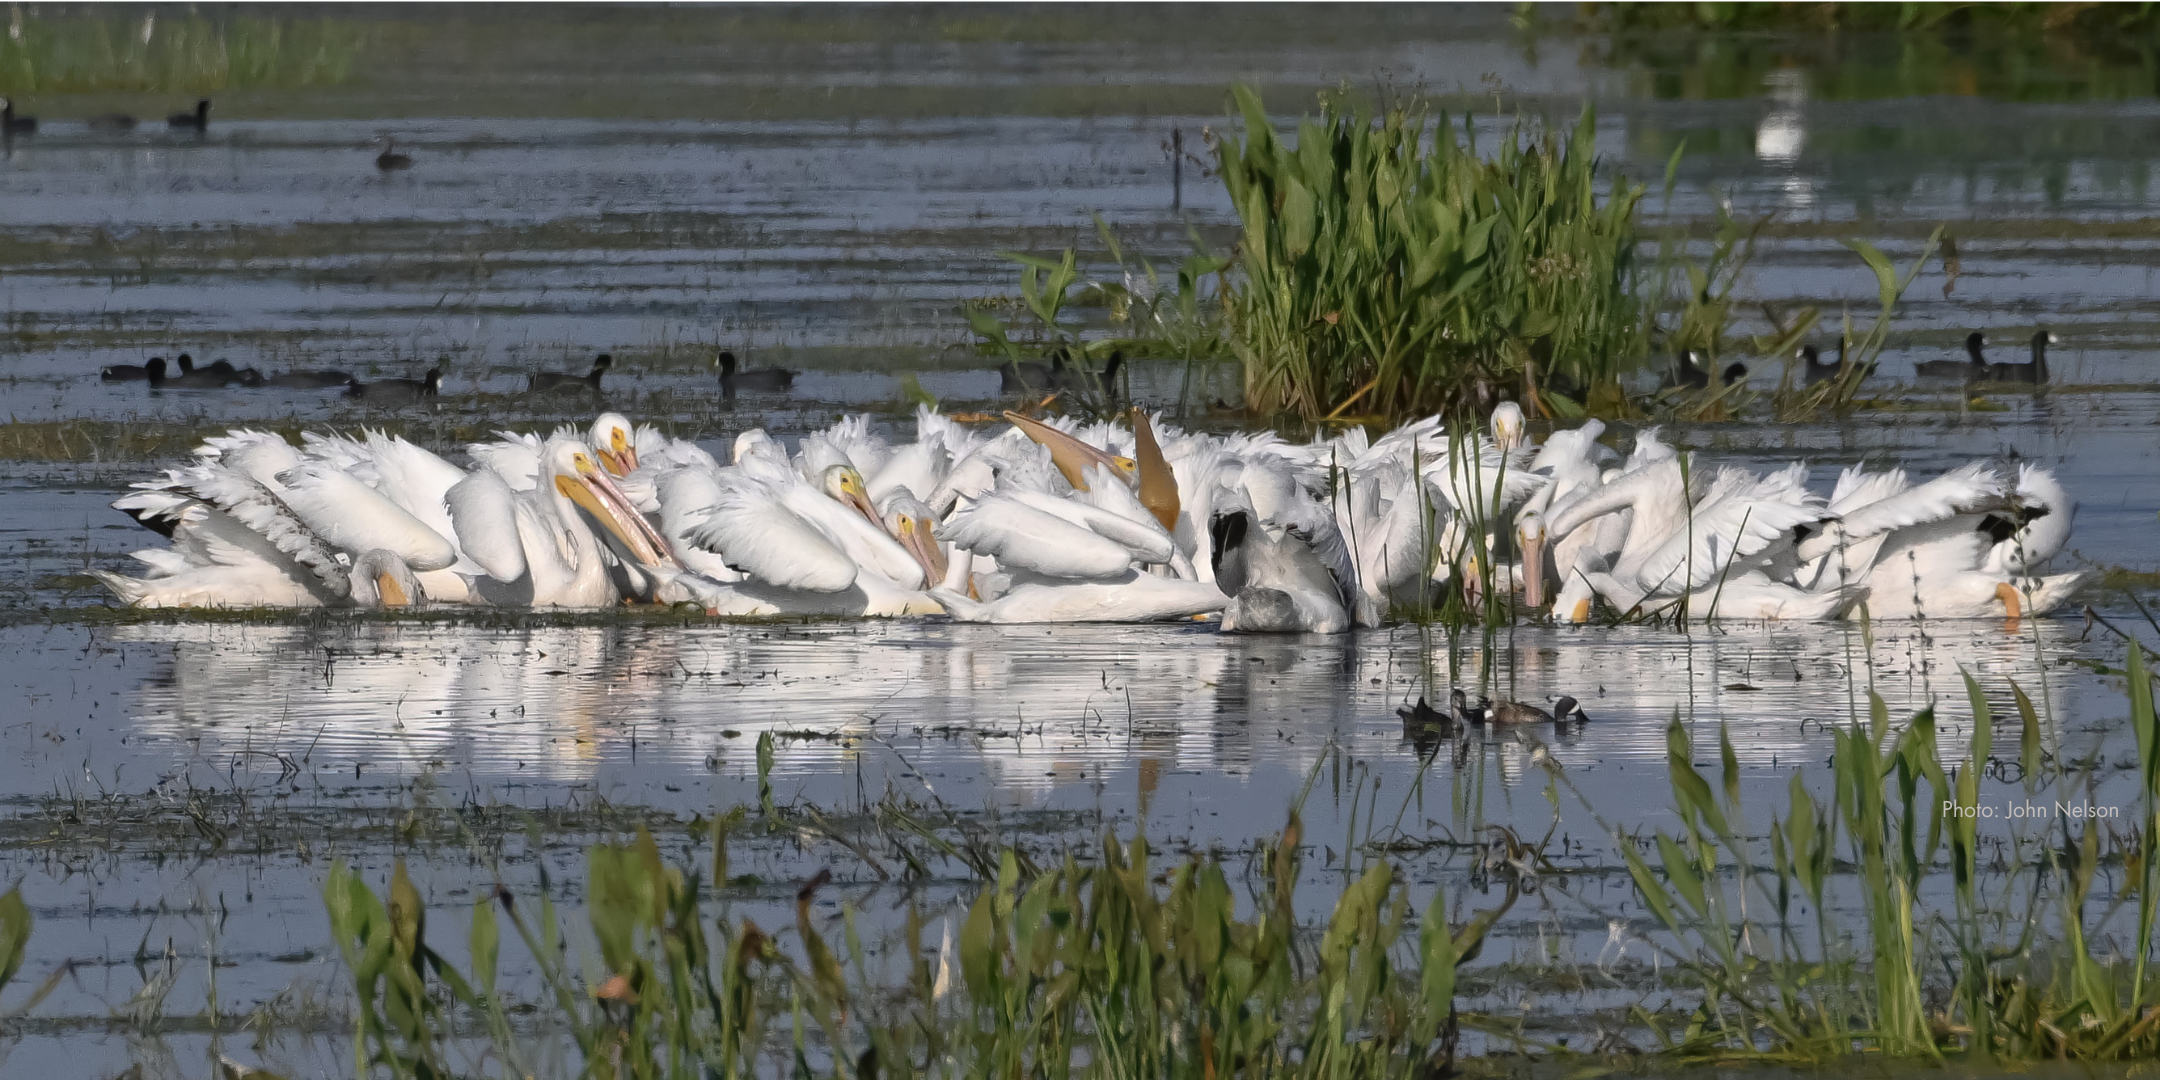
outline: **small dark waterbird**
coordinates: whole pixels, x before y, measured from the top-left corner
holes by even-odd
[[[0,136],[34,135],[38,128],[38,120],[34,117],[17,115],[14,101],[10,98],[0,98]]]
[[[612,354],[601,353],[595,359],[588,374],[582,376],[564,373],[551,372],[537,373],[530,377],[529,392],[537,393],[572,390],[586,392],[596,396],[601,393],[601,379],[612,368]]]
[[[143,365],[107,365],[100,370],[100,380],[106,382],[144,381],[149,378],[152,365],[162,372],[165,366],[165,360],[161,357],[153,357]]]
[[[114,132],[132,131],[139,123],[136,117],[124,113],[109,113],[90,117],[85,124],[93,131]]]
[[[1667,387],[1683,387],[1688,389],[1701,390],[1710,388],[1712,384],[1712,372],[1700,364],[1694,350],[1680,350],[1675,356],[1675,367],[1668,380]],[[1718,386],[1730,385],[1743,381],[1748,373],[1747,365],[1735,361],[1718,373]]]
[[[2030,341],[2031,353],[2030,361],[2022,363],[2008,362],[1986,364],[1985,380],[1992,382],[2044,385],[2049,381],[2046,354],[2047,346],[2056,341],[2055,336],[2044,328],[2035,332]]]
[[[289,389],[326,389],[350,386],[354,381],[353,376],[346,372],[331,370],[300,371],[296,370],[267,377],[262,384],[270,387]]]
[[[1455,719],[1448,714],[1432,708],[1422,695],[1413,705],[1399,707],[1396,711],[1403,723],[1406,738],[1415,738],[1423,734],[1452,732],[1457,726]]]
[[[1117,376],[1124,362],[1122,351],[1114,351],[1099,372],[1090,370],[1083,366],[1063,366],[1053,374],[1053,390],[1088,391],[1099,389],[1113,394]]]
[[[371,383],[353,382],[348,386],[347,395],[370,404],[389,405],[410,404],[439,394],[443,370],[438,366],[430,368],[422,379],[386,379]]]
[[[168,376],[162,362],[153,361],[148,379],[152,389],[220,389],[236,381],[237,374],[228,362],[220,361],[202,368],[196,368],[187,353],[179,357],[179,374]]]
[[[1587,720],[1587,716],[1583,714],[1572,696],[1563,696],[1557,700],[1551,713],[1527,702],[1503,701],[1493,706],[1486,719],[1494,725],[1511,726],[1541,723],[1565,722],[1571,719]]]
[[[393,140],[386,136],[382,140],[383,149],[375,159],[375,165],[379,171],[388,172],[409,169],[413,163],[413,159],[408,155],[395,152]]]
[[[208,117],[210,109],[210,100],[201,98],[192,111],[170,114],[167,118],[168,127],[175,131],[184,131],[205,132],[208,126]]]
[[[1451,714],[1458,723],[1469,725],[1480,725],[1485,722],[1490,702],[1482,698],[1476,706],[1470,705],[1464,692],[1459,688],[1451,690],[1450,696]]]
[[[795,373],[784,369],[772,368],[740,371],[736,356],[731,351],[722,351],[717,358],[720,384],[725,397],[733,397],[740,393],[785,393],[791,388]]]
[[[1806,385],[1813,386],[1823,382],[1841,378],[1846,370],[1848,339],[1841,336],[1838,343],[1838,355],[1836,361],[1827,363],[1820,361],[1817,349],[1811,345],[1801,346],[1800,355],[1805,364]],[[1878,367],[1877,362],[1870,361],[1858,377],[1863,380],[1872,376]]]
[[[1975,381],[1987,378],[1988,366],[1983,353],[1985,338],[1981,332],[1973,331],[1965,339],[1966,360],[1945,359],[1920,362],[1915,365],[1916,376],[1932,378],[1962,378],[1968,381]]]
[[[1113,388],[1124,361],[1121,351],[1114,351],[1099,373],[1075,362],[1069,350],[1061,346],[1052,350],[1044,362],[1009,361],[1000,368],[1000,390],[1002,394],[1031,393],[1046,391],[1089,391],[1099,388],[1114,394]]]
[[[1052,352],[1047,363],[1029,362],[1010,360],[1000,368],[1000,394],[1034,393],[1053,388],[1063,369],[1064,354],[1062,349]]]

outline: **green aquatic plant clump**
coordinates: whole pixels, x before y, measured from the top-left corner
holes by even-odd
[[[1220,138],[1217,167],[1242,223],[1238,278],[1233,281],[1232,346],[1244,365],[1247,407],[1265,414],[1291,412],[1312,420],[1350,415],[1392,417],[1489,404],[1500,396],[1519,396],[1536,410],[1563,416],[1620,403],[1616,376],[1644,351],[1645,324],[1634,284],[1637,242],[1636,207],[1644,189],[1619,177],[1606,187],[1596,178],[1595,116],[1587,111],[1571,128],[1517,124],[1489,157],[1478,152],[1471,124],[1433,115],[1414,98],[1378,109],[1344,91],[1322,96],[1320,117],[1301,121],[1294,146],[1279,138],[1255,90],[1235,89],[1245,134]]]
[[[575,1051],[577,1076],[655,1080],[759,1076],[1262,1077],[1414,1078],[1447,1075],[1456,1048],[1455,973],[1516,895],[1454,927],[1437,892],[1414,919],[1409,885],[1386,860],[1374,860],[1344,891],[1315,942],[1305,935],[1290,902],[1300,870],[1300,828],[1293,814],[1250,896],[1239,897],[1219,862],[1199,856],[1159,872],[1146,839],[1106,837],[1099,849],[1042,869],[1011,848],[992,858],[971,906],[935,953],[925,947],[926,914],[908,903],[903,951],[874,974],[850,904],[843,903],[839,936],[812,908],[831,875],[823,871],[797,892],[792,936],[708,907],[707,867],[668,865],[650,833],[588,850],[587,915],[597,956],[583,957],[583,978],[545,884],[529,899],[500,888],[473,903],[466,972],[430,947],[417,891],[401,860],[381,898],[341,862],[331,870],[323,896],[356,993],[355,1074],[428,1079],[466,1074],[452,1068],[481,1042],[504,1075],[529,1076],[545,1055],[523,1016],[540,1011]],[[536,1009],[513,1004],[498,987],[504,920],[536,969],[543,993]],[[710,881],[727,881],[730,814],[712,822]]]
[[[1629,873],[1670,943],[1661,947],[1700,983],[1704,1003],[1683,1031],[1638,1013],[1668,1055],[1687,1062],[1756,1059],[1827,1061],[1867,1052],[1912,1059],[2147,1061],[2160,1056],[2160,995],[2149,966],[2160,872],[2150,855],[2160,827],[2160,722],[2143,648],[2133,643],[2126,667],[2139,788],[2124,829],[2102,816],[2057,812],[2038,834],[1982,835],[1982,774],[2013,774],[2030,801],[2076,802],[2092,783],[2046,747],[2040,714],[2023,688],[2010,684],[2021,737],[2014,761],[1993,752],[1993,707],[1977,679],[1963,678],[1974,720],[1969,751],[1945,762],[1932,709],[1894,731],[1881,698],[1870,692],[1868,716],[1835,733],[1827,801],[1792,777],[1786,810],[1758,832],[1742,816],[1738,762],[1727,732],[1719,730],[1722,795],[1696,765],[1694,741],[1677,718],[1668,730],[1668,773],[1680,828],[1654,831],[1649,845],[1619,836]],[[1849,889],[1863,918],[1841,927],[1831,913]]]
[[[365,45],[366,31],[357,24],[318,19],[236,17],[216,18],[151,10],[138,17],[35,13],[12,5],[6,34],[0,37],[0,96],[39,93],[208,93],[226,90],[333,85],[348,80]]]

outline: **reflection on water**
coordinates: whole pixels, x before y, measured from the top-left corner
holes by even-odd
[[[1190,776],[1167,808],[1179,814],[1234,807],[1266,811],[1223,818],[1218,837],[1235,843],[1267,830],[1329,742],[1399,786],[1424,768],[1394,709],[1421,696],[1443,703],[1451,686],[1544,705],[1563,693],[1578,698],[1592,720],[1568,729],[1473,734],[1467,761],[1491,763],[1502,787],[1525,775],[1527,755],[1541,743],[1614,813],[1632,816],[1663,806],[1664,794],[1631,786],[1624,774],[1659,770],[1667,721],[1733,725],[1749,769],[1812,768],[1828,751],[1827,727],[1863,714],[1870,685],[1899,717],[1935,702],[1954,746],[1963,744],[1962,665],[2002,693],[2009,677],[2069,718],[2119,713],[2117,692],[2063,664],[2069,656],[2110,656],[2112,646],[2074,641],[2075,624],[2045,621],[2015,629],[1987,621],[1875,628],[1872,643],[1854,626],[1737,625],[1685,636],[1648,628],[1520,629],[1489,642],[1424,634],[1414,627],[1328,639],[1221,635],[1206,627],[982,627],[933,622],[810,625],[546,626],[515,630],[371,622],[299,627],[148,623],[108,628],[14,628],[7,677],[33,713],[0,738],[13,751],[0,780],[16,799],[51,791],[56,767],[124,791],[191,769],[220,775],[281,759],[328,787],[431,776],[484,797],[528,804],[559,801],[572,789],[694,813],[750,797],[756,736],[770,731],[780,743],[774,774],[793,793],[829,806],[923,786],[987,805],[1088,807],[1132,798],[1145,777]],[[2040,685],[2035,649],[2050,657],[2048,683]]]

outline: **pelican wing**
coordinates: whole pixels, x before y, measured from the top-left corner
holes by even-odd
[[[226,513],[314,575],[335,596],[348,595],[349,583],[344,565],[337,560],[335,552],[262,485],[236,471],[214,466],[200,466],[184,470],[180,475],[184,491]]]
[[[1903,492],[1909,485],[1905,471],[1899,467],[1880,472],[1868,472],[1863,465],[1855,464],[1842,471],[1827,504],[1831,513],[1841,515]]]
[[[279,487],[274,478],[276,474],[301,464],[304,460],[301,452],[279,435],[251,429],[234,429],[221,436],[208,437],[196,451],[198,458],[217,461],[224,466],[237,470],[273,491]]]
[[[454,536],[454,527],[445,503],[447,492],[466,477],[466,472],[437,455],[402,438],[376,432],[369,435],[367,445],[375,464],[378,491],[443,537]]]
[[[285,489],[280,498],[295,516],[324,541],[348,552],[361,553],[380,548],[396,553],[414,570],[428,571],[446,568],[456,561],[457,551],[449,540],[378,491],[346,472],[324,462],[311,462],[277,475]]]
[[[1131,488],[1122,482],[1105,466],[1098,465],[1090,473],[1090,491],[1076,493],[1072,499],[1061,499],[1038,493],[1027,493],[1019,496],[1031,504],[1061,516],[1125,547],[1134,559],[1145,564],[1168,564],[1176,553],[1176,546],[1170,534],[1138,500]],[[1045,502],[1056,504],[1057,510],[1044,506]]]
[[[1134,560],[1130,551],[1123,545],[1070,520],[1038,508],[1011,495],[995,495],[958,510],[937,528],[935,535],[975,554],[996,557],[1001,567],[1068,579],[1100,579],[1124,574]]]
[[[517,529],[517,495],[497,472],[484,468],[473,471],[445,492],[444,500],[455,538],[465,554],[490,577],[501,582],[513,582],[524,576],[527,570],[526,552]]]
[[[856,580],[857,565],[820,530],[793,513],[769,486],[739,475],[723,476],[704,521],[686,527],[683,534],[694,546],[723,555],[729,566],[768,586],[827,593],[848,589]]]
[[[1697,508],[1689,527],[1678,531],[1645,554],[1640,564],[1633,569],[1633,577],[1648,591],[1659,594],[1700,588],[1730,572],[1736,562],[1759,553],[1796,526],[1821,520],[1821,507],[1765,499],[1730,497]]]
[[[1899,529],[1939,521],[1961,514],[2006,506],[2004,479],[1986,462],[1974,462],[1929,481],[1844,512],[1837,526],[1809,539],[1801,545],[1797,554],[1803,563],[1841,546]]]
[[[535,435],[498,431],[496,442],[470,444],[467,449],[470,456],[482,466],[495,472],[515,491],[529,491],[536,487],[541,469],[541,440]]]

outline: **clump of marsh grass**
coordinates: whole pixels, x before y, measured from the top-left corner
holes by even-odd
[[[1729,737],[1721,729],[1722,796],[1695,766],[1692,740],[1677,719],[1668,732],[1669,777],[1680,829],[1653,834],[1656,865],[1623,836],[1622,851],[1638,890],[1671,939],[1665,949],[1699,981],[1704,1002],[1684,1031],[1671,1031],[1642,1014],[1666,1052],[1685,1060],[1759,1058],[1827,1061],[1860,1052],[1933,1060],[1960,1053],[1984,1058],[2130,1060],[2160,1056],[2160,988],[2147,975],[2160,873],[2150,855],[2160,830],[2160,725],[2142,649],[2132,648],[2126,668],[2141,790],[2134,827],[2103,852],[2104,822],[2056,816],[2043,835],[2009,837],[2009,862],[1983,863],[1979,778],[1994,767],[1991,706],[1977,680],[1964,678],[1975,721],[1968,755],[1945,764],[1931,709],[1893,733],[1883,701],[1871,693],[1868,718],[1835,733],[1830,797],[1825,803],[1793,776],[1785,815],[1752,834],[1741,815],[1739,766]],[[2012,684],[2021,731],[2017,767],[2028,796],[2073,800],[2084,784],[2069,774],[2047,775],[2039,718],[2029,696]],[[2127,894],[2136,896],[2133,951],[2103,944]],[[2120,859],[2123,885],[2115,901],[2103,902],[2093,887],[2102,863]],[[1853,927],[1835,925],[1829,912],[1841,889],[1854,893],[1864,917]],[[1950,911],[1930,911],[1920,898],[1948,891]],[[1982,891],[1990,874],[2001,880],[1994,895]]]
[[[330,872],[324,900],[356,992],[355,1072],[403,1078],[451,1076],[461,1048],[482,1041],[509,1075],[531,1075],[531,1036],[514,1026],[496,978],[506,920],[544,986],[539,1008],[562,1025],[586,1075],[623,1078],[730,1077],[777,1075],[1412,1077],[1446,1075],[1456,1047],[1455,973],[1517,894],[1454,928],[1438,895],[1413,921],[1407,882],[1381,858],[1348,883],[1314,944],[1302,937],[1291,899],[1300,871],[1301,830],[1295,815],[1268,853],[1257,888],[1241,902],[1219,862],[1198,856],[1159,871],[1145,837],[1113,838],[1043,869],[1011,848],[1000,853],[933,963],[923,943],[930,921],[909,902],[895,981],[879,982],[855,926],[855,908],[843,904],[838,939],[812,909],[831,873],[821,872],[797,891],[792,944],[747,918],[709,912],[706,866],[668,864],[650,833],[588,850],[587,915],[597,952],[582,979],[572,969],[565,930],[544,885],[530,901],[499,888],[473,904],[466,972],[429,945],[418,892],[400,861],[381,897],[341,863]],[[728,817],[713,820],[710,881],[726,881]]]
[[[1243,139],[1227,134],[1216,145],[1218,168],[1242,224],[1238,277],[1232,284],[1232,346],[1244,366],[1247,407],[1262,414],[1293,413],[1308,419],[1360,416],[1393,417],[1488,405],[1500,396],[1517,396],[1537,412],[1564,416],[1618,403],[1617,373],[1644,350],[1644,326],[1633,283],[1639,186],[1617,177],[1605,192],[1597,181],[1593,114],[1586,111],[1571,128],[1517,124],[1489,157],[1479,153],[1468,119],[1460,127],[1411,98],[1378,109],[1345,91],[1322,95],[1320,116],[1301,121],[1294,146],[1279,138],[1256,92],[1242,85],[1233,92],[1243,116]]]

